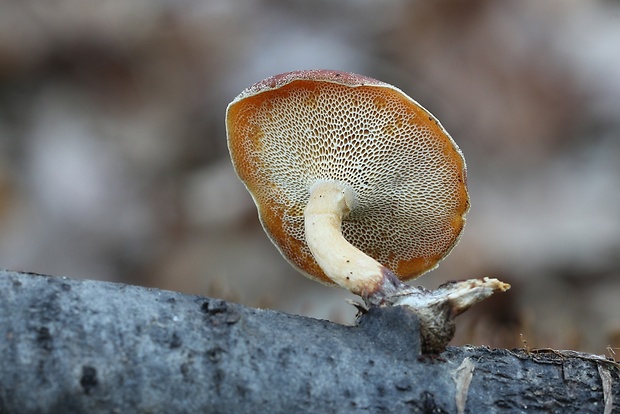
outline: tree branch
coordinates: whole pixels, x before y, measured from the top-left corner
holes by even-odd
[[[618,365],[601,357],[560,351],[536,352],[497,350],[472,346],[449,348],[437,358],[421,357],[417,317],[402,307],[373,308],[361,318],[359,326],[352,327],[266,310],[252,309],[220,300],[119,284],[0,271],[0,413],[146,412],[153,413],[207,412],[212,413],[279,412],[432,412],[436,413],[519,412],[605,413],[618,412],[620,404],[620,376]]]

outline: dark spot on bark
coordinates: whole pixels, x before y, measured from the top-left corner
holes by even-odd
[[[96,388],[98,384],[97,375],[97,371],[94,367],[90,366],[82,366],[82,375],[80,380],[80,384],[83,390],[86,395],[90,395],[92,391]]]
[[[218,313],[227,312],[227,305],[225,301],[217,299],[210,299],[212,300],[207,300],[201,305],[201,309],[205,314],[213,315]]]
[[[201,305],[201,311],[210,317],[210,321],[215,325],[224,323],[229,324],[234,324],[240,320],[241,316],[239,313],[232,309],[230,309],[225,301],[217,299],[211,299],[204,301]]]
[[[293,356],[294,358],[295,352],[292,348],[288,347],[283,347],[278,353],[278,362],[281,367],[284,368],[288,367],[290,361]]]
[[[37,335],[36,340],[39,345],[40,346],[44,349],[48,351],[52,350],[52,337],[48,327],[40,327],[37,331]]]
[[[231,311],[230,310],[226,317],[226,323],[231,325],[234,324],[240,320],[241,316],[239,313]]]
[[[448,413],[437,405],[433,394],[429,392],[425,392],[421,395],[421,399],[423,404],[423,412],[426,413],[433,414],[438,413],[436,414]]]
[[[208,358],[211,362],[218,362],[221,360],[222,356],[226,351],[223,349],[219,347],[209,349],[206,353]]]
[[[396,389],[399,391],[410,391],[412,390],[412,386],[409,382],[404,379],[401,379],[394,384]]]
[[[172,338],[170,342],[170,348],[172,349],[176,348],[181,347],[183,343],[181,339],[177,333],[175,331],[172,335]]]

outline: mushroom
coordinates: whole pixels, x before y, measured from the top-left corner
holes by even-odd
[[[324,283],[343,287],[360,296],[370,305],[396,304],[406,297],[420,297],[420,290],[402,283],[435,268],[457,243],[463,230],[469,205],[464,158],[458,146],[433,115],[399,89],[386,83],[360,75],[330,70],[309,70],[285,73],[268,78],[246,89],[228,105],[226,119],[228,146],[236,172],[254,198],[264,230],[283,256],[304,275]],[[493,285],[493,291],[508,288],[493,282],[483,282],[484,287]]]

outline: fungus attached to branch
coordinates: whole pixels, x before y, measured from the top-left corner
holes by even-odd
[[[286,73],[268,78],[246,89],[228,106],[226,119],[229,151],[235,168],[256,203],[263,228],[285,258],[304,275],[324,283],[343,287],[360,296],[370,305],[398,304],[406,296],[419,296],[421,292],[402,283],[435,268],[460,239],[469,207],[465,161],[459,148],[435,117],[415,101],[395,87],[377,80],[354,74],[328,70],[311,70]],[[508,285],[503,284],[491,290],[505,290]]]

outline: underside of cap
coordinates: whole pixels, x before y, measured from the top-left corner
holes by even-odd
[[[390,269],[402,280],[412,279],[433,268],[448,254],[461,235],[469,205],[466,183],[466,166],[460,150],[436,118],[397,88],[374,79],[343,72],[318,70],[293,72],[268,78],[243,91],[227,108],[227,126],[228,144],[235,169],[254,199],[264,229],[283,256],[305,275],[325,283],[332,284],[315,261],[305,241],[303,212],[313,184],[319,180],[336,180],[350,185],[357,197],[357,206],[343,222],[342,232],[350,243]]]

